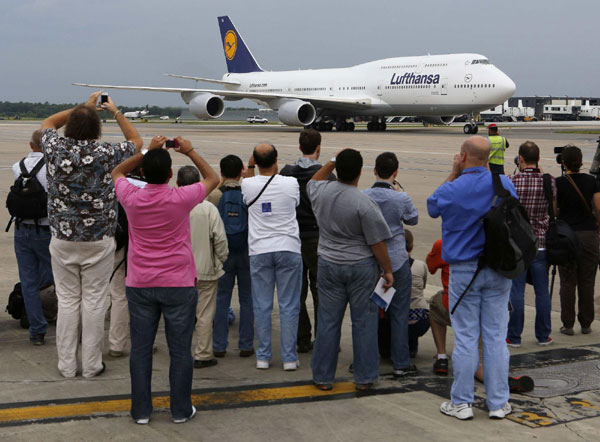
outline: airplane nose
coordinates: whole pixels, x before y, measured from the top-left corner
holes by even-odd
[[[507,100],[508,98],[512,97],[516,90],[516,86],[513,80],[500,70],[499,72],[499,77],[496,83],[497,84],[498,92],[502,94],[503,100]]]

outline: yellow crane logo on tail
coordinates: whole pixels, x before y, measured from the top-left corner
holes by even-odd
[[[237,48],[237,37],[235,31],[229,30],[226,34],[224,40],[224,49],[227,60],[232,60],[235,56]]]

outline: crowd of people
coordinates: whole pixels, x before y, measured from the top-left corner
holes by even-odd
[[[105,317],[110,299],[109,355],[121,358],[130,338],[131,414],[137,424],[148,424],[152,413],[151,380],[155,336],[162,315],[170,358],[171,411],[174,423],[186,422],[197,413],[191,402],[192,370],[211,367],[227,354],[232,294],[236,282],[239,301],[239,357],[256,356],[256,369],[269,369],[272,361],[271,320],[275,292],[279,306],[281,359],[286,372],[299,368],[298,353],[312,352],[311,364],[313,382],[320,391],[334,388],[342,325],[348,303],[352,326],[353,363],[351,368],[358,391],[369,390],[378,379],[380,354],[391,359],[395,378],[414,374],[419,338],[431,329],[437,352],[433,368],[436,375],[448,375],[450,358],[446,350],[446,328],[454,328],[453,383],[449,401],[442,403],[441,412],[461,419],[473,418],[474,379],[484,380],[490,418],[502,418],[509,413],[509,346],[520,347],[523,329],[525,284],[530,281],[535,289],[535,338],[540,346],[551,345],[550,298],[545,236],[554,213],[572,228],[581,244],[581,253],[572,265],[559,265],[562,333],[573,336],[576,318],[583,333],[590,333],[594,314],[594,281],[599,258],[600,186],[594,177],[580,172],[583,156],[577,146],[566,147],[561,157],[567,174],[555,180],[539,168],[540,148],[530,140],[518,147],[519,174],[503,176],[504,151],[510,144],[491,127],[489,139],[476,135],[465,140],[454,159],[450,175],[427,199],[428,215],[441,218],[441,239],[434,243],[425,261],[413,259],[414,236],[404,226],[416,226],[420,216],[409,195],[398,184],[399,161],[395,153],[385,152],[376,157],[372,187],[363,192],[357,187],[363,171],[362,153],[348,147],[321,165],[321,134],[308,128],[299,134],[300,160],[280,169],[277,149],[271,144],[256,145],[246,166],[238,156],[226,155],[220,162],[220,177],[186,139],[177,136],[173,149],[165,149],[166,137],[155,136],[146,149],[137,131],[110,99],[99,105],[99,91],[85,103],[47,118],[32,136],[29,156],[14,168],[15,178],[32,171],[47,192],[47,217],[16,219],[14,243],[33,345],[43,345],[47,324],[41,309],[39,288],[53,282],[59,302],[56,335],[59,373],[68,379],[80,374],[87,379],[101,374],[107,369],[102,357]],[[477,269],[486,239],[481,221],[495,201],[490,169],[493,165],[503,185],[524,206],[538,241],[538,254],[529,269],[512,281],[488,267]],[[110,111],[126,139],[119,143],[101,143],[100,109]],[[434,274],[440,269],[443,289],[428,302],[423,295],[428,273]],[[370,299],[377,284],[396,291],[385,312]],[[194,165],[178,169],[175,188],[168,186],[173,174],[170,151],[189,158]],[[315,314],[311,319],[306,304],[310,291]],[[81,363],[76,359],[81,342]]]

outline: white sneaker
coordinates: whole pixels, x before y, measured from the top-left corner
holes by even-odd
[[[441,404],[440,411],[444,414],[455,417],[461,420],[468,420],[473,418],[472,404],[463,404],[455,405],[450,400]]]
[[[268,369],[270,366],[270,362],[266,360],[257,360],[256,363],[256,368],[259,369]]]
[[[184,423],[190,420],[195,416],[196,412],[196,409],[193,405],[192,408],[192,412],[190,416],[186,418],[177,419],[173,419],[173,423],[179,424],[180,423]]]
[[[283,363],[283,367],[284,371],[295,371],[298,367],[299,369],[300,363],[298,359],[297,361],[289,362],[285,362]]]
[[[144,425],[148,424],[150,419],[148,418],[143,418],[135,420],[135,423],[139,425]]]
[[[512,408],[510,404],[507,402],[502,408],[497,410],[489,411],[489,418],[494,419],[503,419],[504,417],[512,412]]]

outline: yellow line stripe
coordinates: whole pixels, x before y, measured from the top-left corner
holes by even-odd
[[[355,384],[351,382],[336,383],[331,391],[320,391],[311,385],[271,388],[241,391],[227,391],[192,395],[193,404],[199,406],[222,405],[237,405],[252,402],[263,402],[267,401],[329,396],[347,393],[355,391]],[[120,413],[130,411],[131,401],[127,399],[122,399],[71,404],[49,405],[25,407],[0,410],[0,423],[4,423],[37,420],[87,416],[95,414]],[[170,401],[168,396],[153,397],[153,408],[158,409],[164,409],[169,408]]]

